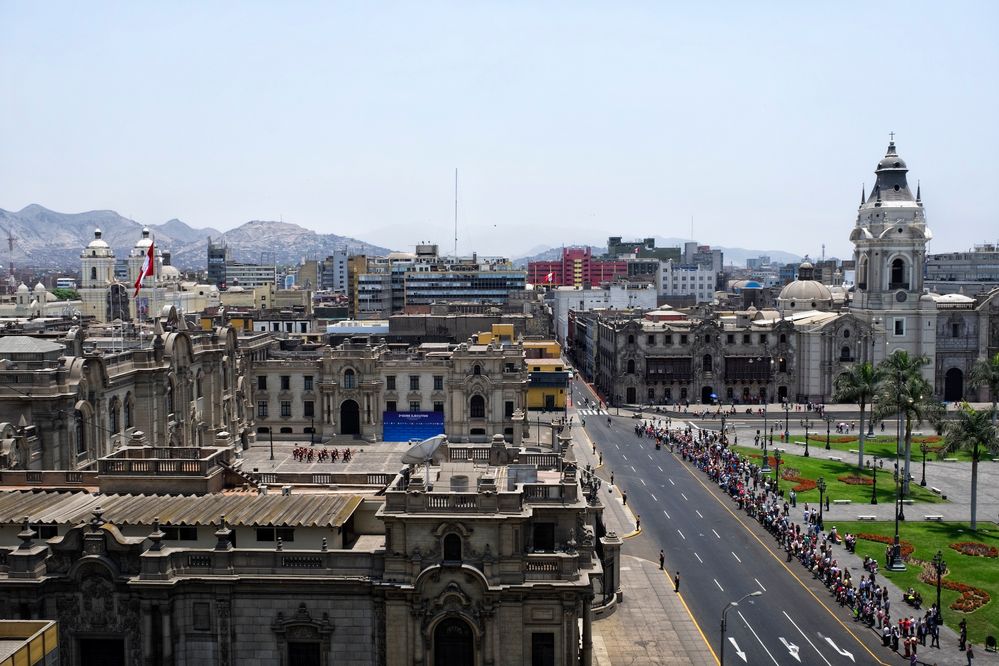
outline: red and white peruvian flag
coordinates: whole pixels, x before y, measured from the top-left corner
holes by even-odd
[[[154,275],[154,244],[151,242],[146,252],[143,263],[135,283],[135,291],[133,297],[134,298],[138,295],[144,278]]]
[[[553,282],[554,278],[554,274],[553,272],[549,272],[546,277],[546,282],[551,283]]]

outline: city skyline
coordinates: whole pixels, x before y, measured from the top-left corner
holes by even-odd
[[[16,83],[0,116],[6,161],[0,168],[0,207],[15,210],[34,202],[65,213],[108,208],[150,225],[178,218],[192,226],[231,229],[251,219],[279,219],[401,250],[430,238],[448,252],[453,247],[454,169],[459,169],[458,252],[520,256],[536,246],[603,242],[607,235],[689,237],[710,245],[781,249],[799,254],[852,256],[848,238],[863,184],[869,190],[892,131],[913,183],[921,182],[935,253],[996,241],[990,214],[965,192],[968,184],[996,179],[998,168],[986,156],[999,144],[999,132],[988,121],[996,109],[996,92],[979,84],[999,63],[999,50],[988,30],[995,7],[976,3],[962,14],[932,5],[897,4],[876,21],[826,8],[664,8],[639,3],[615,9],[440,4],[414,8],[301,5],[297,12],[264,5],[185,7],[3,5],[0,10],[11,29],[0,76]]]

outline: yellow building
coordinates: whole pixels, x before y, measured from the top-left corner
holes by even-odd
[[[548,359],[561,359],[561,346],[556,340],[526,340],[522,342],[525,352],[526,359],[535,359],[539,358]]]
[[[527,403],[529,409],[564,410],[566,406],[566,391],[569,373],[563,361],[558,358],[533,358],[525,361],[529,375]]]

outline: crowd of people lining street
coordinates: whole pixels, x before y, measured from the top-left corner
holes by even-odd
[[[877,561],[870,558],[864,560],[864,573],[857,582],[847,567],[841,566],[833,549],[833,545],[841,545],[853,553],[856,540],[854,535],[839,535],[835,526],[825,531],[820,507],[812,508],[805,504],[800,522],[792,515],[797,503],[794,491],[785,492],[773,478],[762,473],[760,465],[728,448],[726,440],[720,433],[691,427],[673,428],[670,418],[654,418],[635,425],[637,437],[654,439],[657,450],[665,446],[702,471],[728,494],[741,510],[759,521],[786,553],[788,562],[797,561],[826,586],[837,603],[850,610],[854,621],[863,623],[880,633],[883,644],[902,654],[914,664],[919,647],[939,647],[941,616],[935,604],[922,614],[918,613],[922,600],[911,590],[905,595],[907,606],[893,608],[887,587],[877,582]],[[966,634],[962,631],[960,650],[971,650],[965,644]]]
[[[312,463],[335,462],[341,460],[345,463],[350,461],[352,457],[352,453],[350,448],[344,448],[342,451],[336,448],[330,449],[325,448],[317,449],[310,447],[296,447],[293,451],[293,457],[295,461]]]

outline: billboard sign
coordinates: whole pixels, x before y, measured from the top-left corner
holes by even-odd
[[[414,439],[422,440],[445,433],[444,426],[444,412],[391,412],[385,411],[383,415],[383,441],[390,442],[407,442]]]

